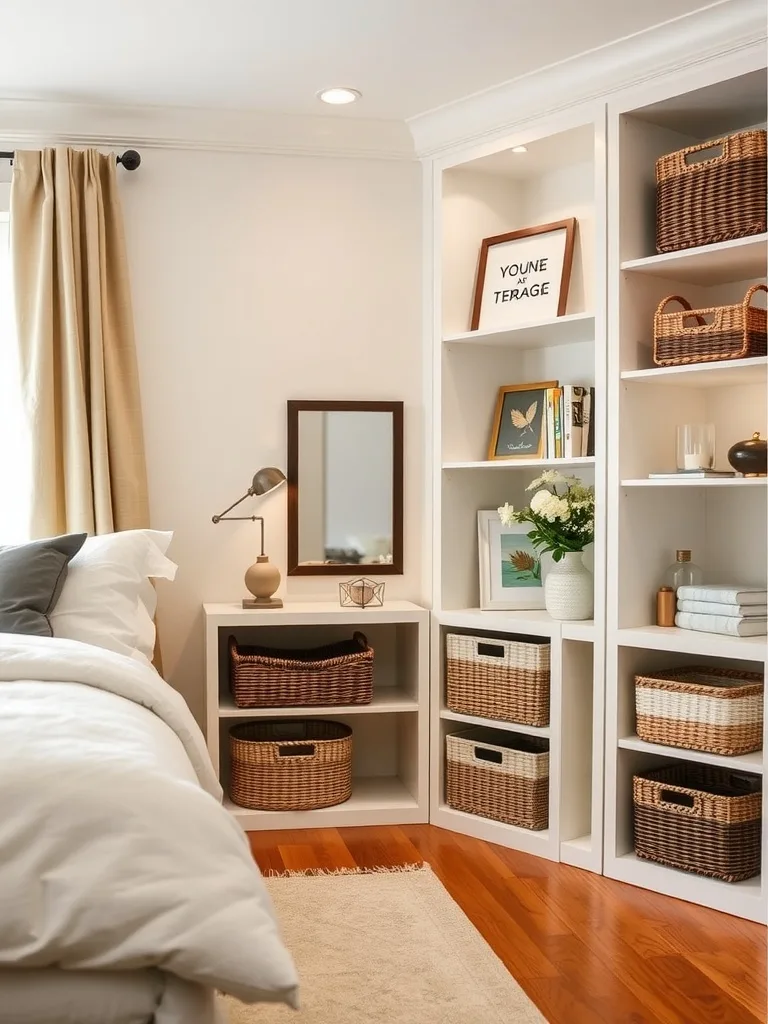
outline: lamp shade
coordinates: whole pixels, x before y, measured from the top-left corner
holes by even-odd
[[[262,496],[287,480],[284,474],[280,469],[275,467],[263,467],[254,475],[249,492],[253,495]]]

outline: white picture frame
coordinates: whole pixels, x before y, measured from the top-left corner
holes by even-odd
[[[536,610],[545,608],[543,582],[542,559],[528,538],[529,524],[502,525],[496,510],[480,510],[478,514],[478,546],[480,605],[481,610]],[[505,558],[512,562],[512,556],[516,551],[532,560],[534,564],[529,568],[525,567],[526,557],[521,558],[513,569],[505,571]]]
[[[554,319],[565,314],[573,259],[576,225],[575,217],[565,220],[509,232],[483,239],[478,264],[470,330],[492,331]]]

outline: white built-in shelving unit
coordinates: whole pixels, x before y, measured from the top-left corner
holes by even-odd
[[[763,876],[734,885],[639,860],[632,849],[632,775],[638,771],[680,761],[704,762],[762,776],[766,765],[763,751],[733,758],[654,745],[635,735],[634,674],[689,664],[739,665],[765,671],[766,637],[738,638],[655,626],[654,595],[677,548],[690,548],[707,581],[764,584],[768,577],[766,479],[648,480],[648,473],[674,470],[676,425],[691,422],[714,422],[717,432],[717,468],[729,469],[726,456],[729,446],[759,430],[766,437],[767,358],[656,368],[651,358],[653,312],[667,295],[683,295],[696,309],[742,300],[749,284],[766,280],[768,235],[760,235],[663,255],[655,254],[654,168],[658,156],[747,127],[766,126],[766,68],[731,64],[729,73],[701,68],[684,92],[673,77],[625,93],[608,107],[608,307],[608,478],[605,811],[605,873],[617,879],[764,923],[768,914],[768,864],[764,842]]]
[[[313,811],[271,812],[240,808],[225,797],[225,804],[245,830],[424,823],[428,819],[429,673],[429,611],[407,601],[388,601],[382,608],[341,608],[338,602],[291,602],[282,608],[253,610],[234,604],[205,604],[206,672],[205,732],[210,755],[226,794],[229,787],[228,728],[240,720],[296,718],[327,719],[343,722],[353,728],[353,793],[344,804]],[[349,638],[357,629],[364,633],[374,649],[374,695],[371,704],[334,707],[236,709],[230,692],[228,639],[231,634],[241,643],[281,649],[311,648]]]
[[[433,517],[434,521],[432,667],[431,814],[433,824],[598,872],[602,869],[603,685],[605,506],[605,139],[604,106],[486,144],[473,146],[432,162],[434,318],[430,340],[433,378]],[[477,512],[505,503],[523,504],[526,485],[544,469],[554,467],[576,474],[596,487],[599,509],[595,549],[586,556],[595,573],[595,619],[587,623],[559,623],[543,611],[479,611]],[[576,245],[566,313],[560,318],[493,331],[468,330],[479,248],[484,237],[565,218],[578,219]],[[477,724],[547,739],[550,753],[549,828],[538,833],[454,810],[445,804],[445,735]],[[482,635],[548,637],[552,645],[550,726],[539,729],[454,713],[446,708],[444,679],[445,633],[458,630]],[[597,388],[596,456],[569,460],[486,461],[496,396],[499,386],[549,379]],[[528,149],[522,156],[511,151],[522,144]]]

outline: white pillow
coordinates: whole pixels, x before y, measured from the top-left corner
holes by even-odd
[[[88,538],[75,558],[70,561],[67,577],[58,602],[50,618],[54,636],[84,642],[135,658],[151,661],[154,652],[156,595],[150,578],[174,579],[177,567],[165,554],[173,537],[172,532],[134,530]]]

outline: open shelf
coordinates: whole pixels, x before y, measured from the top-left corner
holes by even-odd
[[[621,373],[621,380],[647,384],[692,388],[728,387],[749,384],[764,384],[768,376],[768,357],[763,356],[744,359],[677,366],[625,371]]]
[[[450,611],[441,611],[435,614],[440,624],[449,627],[473,629],[482,631],[486,630],[520,635],[555,636],[559,629],[559,622],[551,618],[546,610],[500,611],[486,611],[475,608],[468,608]]]
[[[768,483],[768,478],[764,477],[724,477],[705,479],[667,478],[655,479],[645,478],[621,480],[620,487],[663,487],[686,488],[734,488],[738,487],[765,488]]]
[[[591,835],[588,834],[571,840],[563,840],[560,844],[560,861],[575,867],[593,871],[593,852]]]
[[[399,689],[392,687],[374,689],[373,701],[369,704],[330,706],[251,708],[237,708],[230,696],[220,698],[219,715],[222,718],[239,718],[246,719],[300,717],[305,718],[355,714],[398,713],[413,713],[419,710],[418,700]]]
[[[639,751],[665,757],[686,760],[729,768],[738,771],[752,772],[756,774],[763,774],[763,751],[758,751],[743,755],[729,756],[650,743],[641,739],[636,735],[619,738],[618,743],[619,748]]]
[[[416,799],[398,777],[364,777],[354,779],[352,796],[343,804],[317,810],[284,812],[251,810],[237,806],[229,798],[225,798],[224,805],[234,816],[244,830],[253,830],[336,827],[381,824],[416,823],[423,819]]]
[[[550,830],[534,831],[457,810],[441,802],[431,820],[432,824],[446,828],[490,842],[513,847],[521,851],[553,860],[557,860],[557,852],[553,850]]]
[[[765,277],[768,240],[768,233],[756,235],[670,253],[621,262],[621,270],[706,286]]]
[[[595,332],[595,316],[589,313],[577,313],[538,322],[518,325],[514,327],[490,330],[480,330],[448,335],[443,338],[444,344],[463,344],[503,346],[524,349],[559,346],[593,341]]]
[[[766,637],[734,637],[671,627],[649,625],[643,627],[625,628],[617,630],[617,640],[619,645],[660,651],[677,652],[705,657],[718,657],[759,662],[765,660],[768,646]]]
[[[594,466],[596,459],[592,456],[568,459],[563,458],[551,459],[502,459],[486,461],[468,461],[446,462],[442,465],[443,470],[488,469],[534,469],[561,468],[581,466],[588,467]]]
[[[439,716],[445,720],[506,731],[526,735],[548,738],[551,734],[549,727],[536,727],[523,724],[504,721],[499,721],[479,716],[469,715],[452,711],[448,709],[442,709]]]

